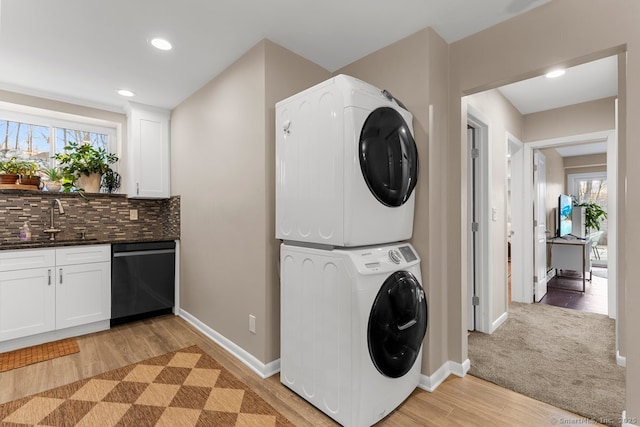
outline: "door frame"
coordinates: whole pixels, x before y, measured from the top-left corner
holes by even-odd
[[[478,298],[478,305],[476,305],[474,326],[476,331],[491,334],[493,327],[490,316],[492,306],[491,299],[490,281],[491,275],[491,249],[490,245],[491,227],[489,201],[491,158],[489,151],[489,136],[490,122],[482,113],[471,105],[467,105],[467,124],[477,130],[477,146],[479,150],[477,177],[480,181],[476,201],[479,205],[477,221],[480,227],[476,233],[479,251],[476,255],[476,274],[475,293]],[[473,316],[473,307],[472,303],[473,291],[472,270],[473,264],[473,244],[468,244],[467,261],[469,274],[467,275],[468,287],[467,299],[469,316]],[[467,230],[469,242],[471,242],[471,191],[467,191]],[[471,166],[470,141],[467,141],[467,159],[468,180],[467,187],[471,189]],[[468,326],[471,325],[471,318],[468,318]]]
[[[525,260],[533,259],[533,235],[528,224],[533,224],[533,210],[526,208],[526,200],[531,200],[532,194],[531,189],[528,185],[527,177],[531,176],[532,172],[531,164],[532,160],[532,151],[530,147],[508,132],[506,136],[507,144],[518,147],[517,155],[510,157],[512,162],[510,184],[508,188],[511,188],[511,227],[515,234],[516,238],[511,245],[511,294],[513,302],[529,303],[533,302],[533,264]]]

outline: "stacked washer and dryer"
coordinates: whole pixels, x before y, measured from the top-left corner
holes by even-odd
[[[352,77],[339,75],[276,104],[276,237],[283,240],[281,247],[281,382],[344,426],[369,426],[381,420],[407,398],[419,383],[423,339],[427,328],[427,302],[421,283],[420,259],[412,246],[405,241],[412,236],[416,180],[418,173],[418,154],[412,134],[412,115],[391,94]]]

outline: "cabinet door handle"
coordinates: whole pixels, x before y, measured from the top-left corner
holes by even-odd
[[[63,282],[63,270],[61,267],[59,270],[59,283],[62,284]]]
[[[52,285],[51,284],[51,269],[48,269],[48,286]]]

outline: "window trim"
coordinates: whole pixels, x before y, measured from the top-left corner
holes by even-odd
[[[118,172],[122,161],[122,124],[117,122],[92,117],[73,114],[52,110],[0,101],[0,120],[7,120],[20,122],[42,126],[48,126],[52,131],[49,137],[56,138],[54,128],[71,128],[75,130],[109,134],[109,146],[108,151],[117,155],[120,160],[113,165],[113,169]]]
[[[567,187],[569,194],[573,195],[576,197],[578,196],[577,191],[578,190],[577,186],[578,182],[583,180],[590,179],[599,179],[602,181],[607,181],[607,171],[598,171],[596,172],[591,172],[575,173],[567,174]]]

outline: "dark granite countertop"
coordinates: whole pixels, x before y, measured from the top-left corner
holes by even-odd
[[[52,241],[44,238],[38,238],[27,241],[13,240],[0,242],[0,250],[30,249],[45,248],[51,248],[68,246],[89,245],[109,244],[118,243],[137,243],[179,240],[179,237],[165,236],[161,238],[121,238],[121,237],[110,239],[98,238],[91,238],[90,236],[83,239],[66,239],[62,238],[57,240]]]

